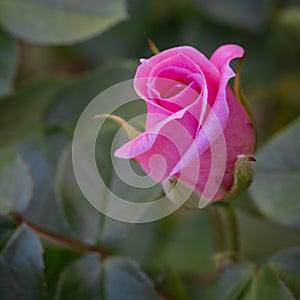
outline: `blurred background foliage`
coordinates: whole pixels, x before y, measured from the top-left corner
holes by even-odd
[[[161,297],[168,299],[300,299],[300,233],[300,171],[300,123],[298,118],[300,110],[300,3],[296,0],[215,0],[150,0],[91,0],[87,1],[67,0],[1,0],[0,5],[0,188],[0,299],[157,299]],[[191,45],[209,57],[220,44],[237,43],[246,48],[247,56],[242,72],[242,85],[257,122],[258,144],[256,179],[250,190],[235,201],[240,231],[240,240],[244,263],[227,268],[213,286],[218,273],[214,263],[214,254],[218,252],[212,208],[195,211],[182,209],[162,220],[147,224],[133,226],[108,219],[99,213],[85,201],[76,184],[70,161],[70,146],[76,122],[85,106],[101,91],[121,81],[132,78],[140,58],[152,56],[147,41],[150,37],[161,51],[179,45]],[[97,145],[99,166],[103,166],[102,176],[118,193],[127,194],[126,188],[118,185],[109,160],[111,140],[118,127],[108,121],[101,135],[103,143]],[[72,248],[48,240],[52,233],[57,241],[60,236],[83,243]],[[118,113],[127,119],[145,110],[142,103]],[[137,195],[139,201],[149,197],[149,190]],[[157,187],[150,194],[154,199],[162,190]],[[109,256],[97,252],[103,248]],[[40,240],[37,233],[48,238]]]

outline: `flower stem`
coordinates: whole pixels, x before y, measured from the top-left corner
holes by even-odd
[[[215,226],[216,236],[216,246],[218,253],[216,258],[216,262],[217,266],[221,269],[227,265],[238,261],[240,254],[239,237],[239,233],[238,224],[235,211],[231,203],[229,202],[217,202],[213,204],[213,214]]]
[[[46,238],[58,243],[66,246],[72,248],[81,252],[85,252],[89,253],[93,252],[98,254],[103,257],[107,256],[107,254],[104,248],[87,244],[77,240],[72,239],[50,231],[40,227],[34,224],[27,220],[20,214],[16,212],[11,212],[10,214],[13,218],[16,224],[19,225],[24,224],[33,230],[37,233],[42,237]]]
[[[240,254],[239,236],[239,232],[237,219],[235,210],[233,207],[232,203],[228,203],[230,202],[226,203],[225,208],[226,211],[230,237],[229,242],[229,247],[232,251],[236,257],[236,259],[238,259]]]
[[[223,252],[225,248],[225,244],[223,232],[222,220],[220,214],[218,210],[215,206],[213,206],[211,211],[214,225],[215,233],[214,238],[216,250],[221,253],[222,252]]]

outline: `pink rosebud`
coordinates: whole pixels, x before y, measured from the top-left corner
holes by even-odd
[[[178,47],[166,50],[148,59],[142,59],[135,76],[134,83],[135,89],[139,96],[145,100],[147,105],[146,131],[121,147],[114,154],[118,157],[128,159],[134,158],[148,175],[161,184],[177,180],[192,188],[199,197],[211,200],[224,199],[235,185],[237,160],[240,156],[247,157],[253,153],[255,144],[255,135],[251,119],[246,110],[233,92],[227,81],[236,75],[229,65],[232,59],[244,57],[244,50],[238,45],[226,45],[217,49],[210,60],[194,48],[186,46]]]

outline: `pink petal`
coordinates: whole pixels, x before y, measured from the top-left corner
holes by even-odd
[[[159,63],[155,64],[149,74],[148,78],[154,78],[158,77],[167,78],[178,81],[183,80],[184,80],[187,75],[194,73],[202,73],[200,66],[199,66],[192,60],[187,56],[184,54],[180,52],[177,53],[177,54],[160,61]],[[171,66],[172,68],[176,67],[181,69],[186,70],[182,75],[178,72],[170,72],[167,74],[163,74],[162,71],[167,69]],[[164,77],[167,75],[169,77]]]
[[[116,150],[115,155],[120,158],[127,158],[125,159],[133,158],[149,150],[149,149],[154,143],[156,139],[159,135],[162,129],[166,126],[172,121],[179,123],[179,120],[183,118],[186,113],[186,110],[182,110],[169,116],[160,120],[162,121],[151,128],[134,139],[123,145],[123,146]],[[155,118],[153,119],[161,118],[161,115],[151,114],[148,113],[148,118]]]
[[[230,61],[236,58],[242,58],[245,54],[245,52],[243,48],[237,45],[231,44],[227,44],[229,45],[224,45],[218,48],[213,54],[210,60],[219,70],[223,75],[225,75],[230,78],[234,76],[235,74],[229,66]]]
[[[204,153],[210,146],[222,133],[227,123],[229,116],[229,110],[227,102],[227,90],[229,89],[228,84],[229,79],[235,75],[230,66],[229,65],[232,59],[244,56],[244,50],[240,47],[236,45],[226,45],[217,49],[211,59],[211,60],[221,72],[220,82],[217,95],[214,103],[209,111],[208,115],[204,121],[200,130],[195,139],[195,143],[200,155]],[[188,150],[172,171],[171,174],[175,174],[179,172],[180,168],[185,167],[192,162],[193,158],[192,154],[194,150]]]
[[[157,134],[150,134],[147,132],[145,132],[140,135],[134,139],[128,142],[121,147],[115,151],[114,155],[117,157],[127,159],[135,158],[137,156],[149,150],[153,145],[157,137]]]
[[[160,182],[170,177],[170,173],[174,166],[192,142],[197,128],[197,122],[187,111],[181,119],[172,119],[160,126],[156,133],[152,133],[146,132],[123,146],[115,152],[115,156],[123,158],[134,158],[148,175],[158,182]]]
[[[193,47],[186,46],[182,46],[166,50],[148,59],[144,59],[141,64],[137,69],[136,73],[135,78],[144,78],[145,82],[140,81],[135,84],[135,89],[139,95],[139,96],[143,98],[147,97],[147,78],[149,78],[152,70],[154,66],[155,66],[161,62],[180,53],[184,55],[190,59],[195,64],[200,67],[205,77],[206,78],[210,78],[212,84],[217,84],[219,80],[219,72],[217,68],[201,53]]]
[[[233,184],[233,174],[235,163],[239,154],[253,154],[255,143],[255,135],[250,117],[244,108],[235,96],[229,87],[227,90],[227,97],[230,113],[229,119],[224,131],[225,144],[226,148],[226,153],[222,152],[224,140],[220,137],[213,143],[214,153],[219,155],[214,155],[214,163],[212,164],[211,148],[206,150],[200,157],[200,167],[198,180],[195,191],[204,198],[209,196],[210,192],[216,191],[212,200],[220,199],[224,196],[226,192],[229,192]],[[194,178],[189,178],[186,176],[182,180],[189,184],[194,181]],[[207,186],[209,175],[212,172],[217,175],[210,180],[210,185]],[[225,171],[221,172],[217,169],[224,165],[224,161],[226,162]],[[193,165],[194,164],[190,164],[189,167]],[[189,174],[187,171],[185,174]]]
[[[165,119],[173,113],[168,110],[167,110],[161,106],[155,103],[150,101],[146,101],[147,110],[146,127],[146,131],[160,123],[164,121],[164,119]]]

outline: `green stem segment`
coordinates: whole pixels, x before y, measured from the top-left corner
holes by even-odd
[[[92,253],[90,252],[97,253],[103,257],[107,256],[106,250],[100,247],[87,244],[80,241],[69,238],[53,232],[49,231],[34,224],[27,220],[20,214],[16,212],[11,212],[11,215],[17,225],[25,224],[27,226],[43,237],[51,240],[58,243],[82,252]]]
[[[218,202],[213,205],[213,214],[216,232],[216,247],[218,251],[217,260],[217,265],[221,268],[230,263],[237,262],[239,259],[240,252],[239,245],[239,233],[237,219],[235,211],[231,203],[229,202]]]

